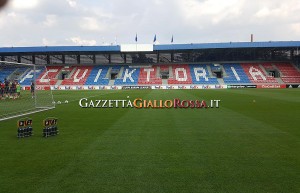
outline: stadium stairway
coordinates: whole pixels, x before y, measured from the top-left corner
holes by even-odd
[[[20,79],[21,76],[22,77],[24,77],[30,70],[30,68],[27,68],[25,72],[22,74],[20,76],[18,79]]]
[[[124,67],[121,67],[117,77],[119,79],[121,79],[124,71]]]
[[[223,74],[223,77],[228,77],[227,72],[225,70],[223,65],[221,65],[221,69]]]
[[[109,67],[106,75],[105,78],[110,79],[110,77],[109,77],[111,73],[112,68],[110,67]]]
[[[108,86],[114,86],[115,84],[115,80],[109,80]]]
[[[241,64],[245,72],[248,76],[251,82],[257,84],[266,84],[264,83],[271,84],[278,84],[278,83],[275,79],[275,78],[270,76],[263,71],[259,64],[255,63],[248,63],[246,64]]]
[[[76,85],[94,85],[107,85],[112,86],[116,85],[120,86],[127,85],[188,85],[193,84],[206,85],[247,84],[275,84],[296,83],[300,83],[300,71],[293,64],[287,63],[276,63],[266,62],[268,63],[233,64],[229,63],[220,65],[223,72],[223,79],[218,79],[210,74],[209,71],[213,70],[213,64],[187,64],[165,65],[159,65],[151,67],[144,67],[133,68],[126,65],[114,65],[107,66],[103,65],[93,66],[73,66],[64,70],[69,71],[69,78],[67,78],[63,81],[58,80],[58,77],[60,77],[63,66],[48,66],[48,75],[51,81],[50,82],[51,85],[69,85],[67,86]],[[30,85],[33,75],[31,68],[26,68],[19,70],[8,68],[6,69],[0,69],[0,80],[8,77],[12,77],[12,73],[20,74],[21,85]],[[50,84],[46,81],[45,70],[38,69],[37,80],[37,84]],[[268,75],[269,70],[278,70],[282,76],[281,78],[275,78]],[[169,72],[169,79],[161,79],[161,72]],[[118,74],[115,80],[111,80],[111,71],[113,70]],[[144,70],[148,68],[155,69],[150,71],[150,81],[148,78],[149,72]],[[88,68],[88,72],[83,72]]]
[[[300,81],[300,73],[293,65],[286,63],[279,63],[274,65],[280,70],[281,74],[281,78],[283,82],[288,83],[299,83]]]
[[[55,85],[58,86],[60,86],[63,80],[58,80]]]
[[[300,73],[300,68],[299,68],[294,64],[291,65]]]
[[[272,67],[276,70],[281,73],[277,66],[275,64],[271,64]]]
[[[206,65],[207,70],[210,78],[213,78],[214,77],[212,71],[212,69],[210,65]]]
[[[71,71],[69,75],[68,74],[68,78],[71,78],[77,69],[75,66]]]
[[[56,66],[50,67],[48,65],[47,70],[46,72],[46,70],[42,72],[40,76],[38,77],[36,81],[38,85],[48,85],[49,83],[48,79],[50,79],[50,85],[58,85],[57,82],[59,78],[59,76],[63,68],[62,66]]]
[[[221,85],[225,85],[225,83],[223,79],[224,78],[218,78],[217,80],[220,86]]]
[[[17,68],[5,68],[7,69],[2,69],[0,72],[0,80],[3,81],[4,79],[9,77],[16,69]]]
[[[223,65],[224,71],[228,75],[225,77],[223,77],[223,80],[225,84],[247,84],[251,83],[247,75],[240,64],[225,64]]]
[[[9,80],[19,80],[22,75],[23,75],[31,69],[32,68],[26,67],[16,67],[14,71],[6,78]]]
[[[161,73],[160,68],[160,66],[157,66],[156,77],[156,78],[160,78],[160,73],[161,75],[160,71]]]
[[[281,78],[275,78],[276,81],[280,84],[285,84]]]
[[[167,84],[168,86],[168,80],[166,79],[162,79],[162,85],[166,86]]]
[[[93,68],[92,66],[74,66],[69,70],[71,71],[70,76],[66,79],[63,80],[61,84],[64,85],[85,85],[86,82]]]
[[[170,78],[174,78],[173,70],[172,66],[169,66],[169,76]]]
[[[259,66],[266,76],[268,76],[268,73],[262,64],[259,64]]]

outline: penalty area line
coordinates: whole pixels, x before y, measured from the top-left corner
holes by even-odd
[[[33,112],[24,113],[17,115],[7,117],[3,118],[0,118],[0,122],[3,121],[19,117],[26,116],[32,114],[41,112],[49,110],[55,109],[55,107],[51,107],[49,108],[43,109],[32,111]]]

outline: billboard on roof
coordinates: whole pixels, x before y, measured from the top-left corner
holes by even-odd
[[[122,44],[121,47],[121,52],[153,52],[153,44]]]

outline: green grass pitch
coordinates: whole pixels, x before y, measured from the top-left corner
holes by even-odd
[[[120,91],[54,91],[55,101],[70,101],[70,103],[59,105],[53,110],[30,115],[34,122],[34,137],[17,140],[16,135],[16,119],[0,122],[0,193],[59,193],[68,192],[72,193],[113,192],[119,192],[140,193],[145,192],[234,193],[295,193],[300,191],[300,89],[270,90],[251,89],[246,90],[142,90]],[[127,99],[127,95],[132,99],[136,98],[151,99],[221,99],[220,109],[124,109],[120,108],[106,109],[81,109],[78,104],[80,98],[85,97],[92,99]],[[42,120],[49,116],[59,117],[60,136],[46,138],[41,138]]]

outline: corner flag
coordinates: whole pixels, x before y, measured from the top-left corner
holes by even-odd
[[[136,32],[135,41],[136,43],[138,40],[137,34]]]
[[[156,38],[157,40],[156,35],[156,34],[155,34],[153,42],[156,43]]]

